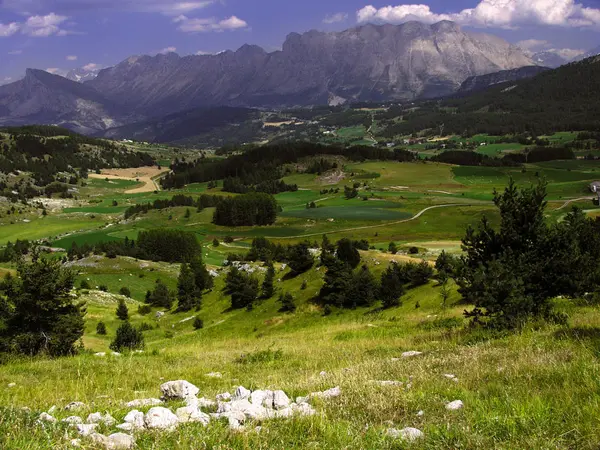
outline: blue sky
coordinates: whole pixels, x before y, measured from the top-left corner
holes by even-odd
[[[17,79],[29,67],[64,70],[85,66],[106,67],[117,63],[129,56],[139,54],[155,54],[162,51],[176,50],[180,55],[236,49],[245,43],[257,44],[270,51],[280,48],[287,34],[315,29],[328,31],[345,29],[363,23],[401,23],[411,19],[431,23],[444,19],[454,20],[466,28],[497,34],[532,51],[544,49],[562,49],[567,56],[600,45],[600,0],[426,0],[410,2],[365,0],[304,0],[300,2],[278,0],[0,0],[0,84]]]

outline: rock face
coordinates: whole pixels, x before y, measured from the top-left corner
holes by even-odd
[[[292,33],[287,38],[281,51],[269,53],[256,46],[245,45],[235,52],[229,51],[214,55],[180,57],[173,53],[166,55],[131,57],[114,67],[101,71],[95,79],[86,83],[120,105],[143,114],[158,110],[165,114],[202,106],[224,105],[235,106],[268,106],[322,104],[333,98],[351,100],[412,99],[418,97],[430,97],[453,93],[467,77],[534,64],[520,50],[500,38],[486,34],[465,32],[456,24],[446,21],[431,25],[411,21],[401,25],[367,25],[340,32],[329,33],[313,31],[303,34]]]
[[[462,83],[458,91],[459,94],[463,94],[483,90],[496,84],[530,78],[551,69],[549,67],[531,66],[521,67],[521,68],[496,72],[488,74],[469,77]]]

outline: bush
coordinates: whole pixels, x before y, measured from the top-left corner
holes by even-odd
[[[97,325],[96,329],[96,333],[99,335],[106,335],[107,333],[106,326],[103,322],[99,322]]]
[[[225,243],[230,244],[228,243],[233,243],[234,241],[233,237],[229,236],[225,236],[223,240]]]
[[[91,288],[91,286],[87,280],[82,280],[80,283],[80,289],[85,290],[90,290]]]
[[[109,290],[108,286],[103,284],[99,286],[98,289],[103,292],[108,292]]]
[[[332,311],[332,309],[330,305],[325,305],[324,309],[323,310],[323,314],[324,316],[328,316],[331,315]]]
[[[295,305],[293,296],[289,293],[284,293],[286,294],[280,294],[279,299],[280,300],[278,300],[281,305],[279,312],[295,312],[296,308],[296,305]]]
[[[214,238],[212,243],[213,247],[218,247],[220,244],[219,240],[216,238]]]
[[[154,328],[152,325],[145,322],[143,322],[138,328],[140,332],[143,332],[153,330]]]
[[[141,331],[133,327],[129,322],[125,322],[117,329],[116,336],[112,343],[110,345],[110,349],[117,352],[121,352],[124,350],[134,350],[144,348],[144,337]]]
[[[119,294],[129,298],[131,298],[131,292],[129,288],[127,287],[121,287],[119,291]]]
[[[124,300],[120,298],[116,311],[116,315],[118,319],[125,321],[129,319],[129,312]]]
[[[198,317],[197,316],[194,320],[193,325],[194,329],[197,330],[202,329],[204,326],[203,320]]]
[[[412,255],[418,254],[419,252],[419,251],[418,247],[414,246],[412,246],[411,248],[410,246],[408,253]]]
[[[143,316],[151,313],[152,311],[152,307],[149,305],[141,305],[139,306],[138,307],[138,314],[142,315]]]

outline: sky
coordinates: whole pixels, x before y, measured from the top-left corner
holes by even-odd
[[[600,0],[426,0],[411,2],[364,0],[304,0],[300,2],[288,0],[0,0],[0,84],[16,81],[30,67],[61,74],[75,67],[100,68],[114,65],[130,56],[174,51],[181,55],[215,53],[228,49],[235,50],[246,43],[259,45],[268,51],[279,50],[289,32],[305,32],[311,30],[336,31],[367,23],[401,23],[411,20],[433,23],[442,20],[454,20],[466,29],[496,34],[530,52],[554,49],[569,57],[600,45]]]

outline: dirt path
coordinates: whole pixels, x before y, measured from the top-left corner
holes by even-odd
[[[267,239],[293,239],[309,237],[320,236],[324,234],[334,234],[368,229],[379,228],[394,225],[405,223],[415,220],[422,216],[426,212],[434,209],[452,207],[468,207],[474,205],[462,203],[460,204],[452,204],[431,206],[424,209],[419,212],[411,218],[398,221],[375,225],[366,226],[337,230],[326,233],[322,232],[295,236],[281,237],[266,236]]]
[[[563,209],[570,205],[572,203],[580,201],[589,200],[593,200],[597,197],[594,196],[590,197],[584,197],[568,200],[561,206],[553,211],[558,211]]]
[[[169,171],[156,167],[141,167],[143,168],[121,169],[112,169],[104,170],[99,174],[92,173],[88,175],[89,178],[98,179],[121,180],[133,181],[143,183],[141,186],[125,191],[125,194],[133,194],[160,191],[160,185],[156,181],[162,175]]]

